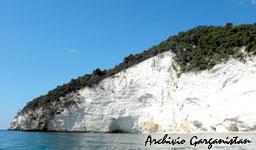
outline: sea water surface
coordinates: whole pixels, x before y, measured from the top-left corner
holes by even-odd
[[[246,133],[220,134],[168,134],[171,138],[175,138],[186,139],[186,143],[181,145],[172,145],[164,144],[156,145],[148,146],[150,145],[145,146],[145,142],[149,134],[121,134],[101,133],[78,133],[56,132],[28,132],[14,131],[10,131],[0,130],[0,149],[3,150],[81,150],[95,150],[100,149],[105,150],[109,150],[113,149],[122,150],[131,149],[129,150],[152,149],[169,149],[173,150],[184,149],[208,149],[208,145],[198,145],[196,148],[189,144],[189,139],[193,136],[198,136],[198,138],[223,138],[237,136],[240,138],[246,138],[251,140],[253,142],[251,144],[230,146],[224,145],[216,145],[211,148],[212,149],[248,150],[256,150],[256,133]],[[164,136],[164,134],[150,134],[153,138],[160,138]]]

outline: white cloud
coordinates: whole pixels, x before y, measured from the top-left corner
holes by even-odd
[[[251,4],[256,5],[256,0],[251,0],[250,2]]]
[[[69,49],[68,52],[73,53],[79,53],[81,51],[77,49]]]

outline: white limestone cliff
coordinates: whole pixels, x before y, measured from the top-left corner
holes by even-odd
[[[225,63],[216,65],[213,69],[194,73],[183,73],[178,77],[178,66],[173,59],[174,54],[169,51],[151,58],[125,70],[111,77],[105,79],[93,87],[85,87],[76,93],[73,93],[66,97],[70,98],[78,104],[68,108],[62,107],[62,110],[50,120],[47,126],[47,130],[64,131],[82,131],[113,132],[117,131],[141,133],[150,132],[219,132],[253,131],[256,130],[256,65],[256,58],[249,58],[244,62],[232,59]],[[42,116],[43,108],[23,114],[19,114],[12,122],[11,129],[31,130],[40,124],[37,120],[28,119],[31,114]]]

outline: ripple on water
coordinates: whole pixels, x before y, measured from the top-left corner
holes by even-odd
[[[140,135],[142,134],[120,134],[98,133],[74,133],[52,132],[31,132],[9,131],[0,131],[0,149],[7,150],[28,150],[32,149],[41,150],[53,150],[60,149],[64,150],[68,149],[70,150],[89,149],[121,149],[123,150],[128,149],[132,150],[153,149],[160,149],[164,150],[166,149],[170,150],[170,149],[174,150],[193,149],[192,145],[189,145],[189,141],[192,136],[197,135],[198,137],[207,138],[213,137],[214,138],[223,138],[227,137],[239,136],[239,138],[246,138],[252,140],[252,144],[246,145],[233,146],[229,146],[223,147],[218,145],[213,147],[212,149],[252,150],[254,150],[256,146],[256,133],[244,134],[240,133],[238,134],[232,133],[234,134],[168,134],[173,138],[179,137],[187,140],[185,145],[172,146],[174,145],[162,145],[144,146],[148,134]],[[152,137],[159,138],[163,137],[164,134],[153,134]],[[207,145],[197,147],[197,149],[207,149]]]

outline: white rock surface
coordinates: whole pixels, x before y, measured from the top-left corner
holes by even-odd
[[[66,109],[52,119],[48,125],[48,130],[69,131],[88,131],[111,132],[115,131],[132,132],[223,132],[246,131],[254,131],[256,128],[256,65],[256,58],[248,58],[245,63],[232,59],[226,63],[217,65],[212,69],[195,73],[184,73],[178,78],[177,73],[173,67],[177,68],[173,59],[174,54],[169,51],[158,55],[134,66],[100,82],[92,88],[86,87],[80,90],[76,94],[80,96],[79,100],[80,104]],[[26,115],[19,116],[14,120],[12,128],[27,129],[22,123],[27,119]],[[40,113],[39,109],[36,113]]]

